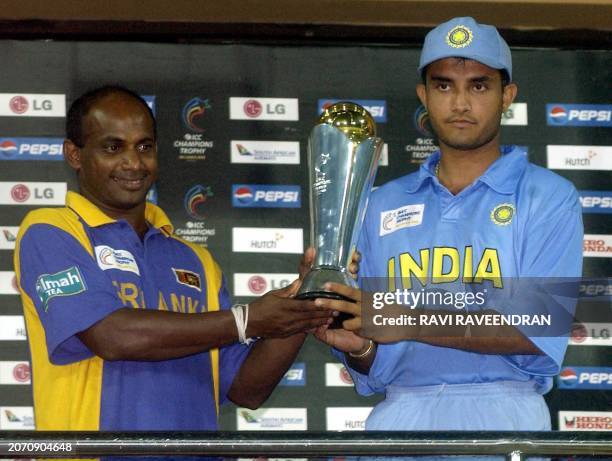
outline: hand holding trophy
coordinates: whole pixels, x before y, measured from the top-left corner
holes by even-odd
[[[376,128],[372,117],[366,109],[352,102],[338,102],[325,109],[309,136],[308,153],[310,200],[311,243],[315,248],[316,254],[313,266],[305,278],[297,295],[298,299],[328,298],[345,299],[342,295],[324,290],[325,282],[334,282],[353,287],[357,287],[347,269],[358,240],[383,145],[382,139],[376,137]],[[345,318],[341,315],[329,328],[339,328]]]

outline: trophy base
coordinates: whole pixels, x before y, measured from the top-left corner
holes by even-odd
[[[355,281],[345,272],[335,269],[321,267],[319,268],[313,268],[306,276],[296,297],[298,299],[310,299],[323,298],[341,300],[355,303],[355,300],[341,295],[337,293],[327,291],[322,288],[326,282],[331,282],[338,283],[352,287],[356,286]],[[333,321],[328,328],[333,329],[338,329],[342,328],[342,323],[347,320],[355,317],[349,314],[340,312],[338,317],[335,317]]]

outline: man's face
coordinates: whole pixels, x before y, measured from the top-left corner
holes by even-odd
[[[96,102],[82,121],[83,142],[84,146],[79,148],[67,140],[64,147],[68,162],[77,172],[81,193],[112,216],[116,212],[120,214],[135,207],[144,205],[147,192],[157,178],[158,169],[156,145],[153,122],[147,110],[136,99],[121,93],[113,93]]]
[[[432,62],[426,69],[426,85],[421,84],[417,85],[417,93],[421,101],[428,111],[431,125],[441,144],[459,150],[473,150],[487,145],[498,138],[502,112],[508,109],[516,94],[516,86],[511,83],[502,88],[501,76],[499,71],[473,60],[453,58],[448,58]]]

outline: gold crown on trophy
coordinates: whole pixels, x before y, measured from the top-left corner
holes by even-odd
[[[369,112],[363,107],[355,103],[344,101],[339,101],[325,108],[318,120],[318,124],[327,124],[335,127],[344,132],[351,141],[360,142],[367,138],[376,136],[376,126],[373,118]]]

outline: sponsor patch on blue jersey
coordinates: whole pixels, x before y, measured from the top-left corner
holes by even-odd
[[[38,277],[36,283],[36,291],[43,305],[45,312],[47,311],[49,300],[57,296],[72,296],[83,292],[87,289],[84,280],[77,266],[72,267],[54,274],[43,274]]]

